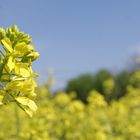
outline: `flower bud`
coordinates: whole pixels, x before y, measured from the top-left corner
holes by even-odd
[[[33,52],[29,54],[28,53],[27,57],[31,58],[32,61],[36,60],[39,56],[39,53],[37,52]]]
[[[17,25],[14,25],[12,28],[12,32],[19,33],[19,29],[18,29]]]
[[[3,28],[0,28],[0,40],[4,38],[5,36],[5,32]]]

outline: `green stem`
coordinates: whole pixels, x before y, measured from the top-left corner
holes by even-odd
[[[20,129],[21,129],[20,122],[20,118],[17,106],[15,104],[15,112],[16,126],[16,133],[17,137],[19,137]]]
[[[7,57],[4,59],[4,61],[1,66],[0,69],[0,78],[1,78],[4,67],[5,69],[5,65],[6,65],[8,60]]]

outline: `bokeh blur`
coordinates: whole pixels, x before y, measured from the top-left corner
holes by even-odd
[[[36,101],[38,105],[38,111],[30,118],[21,110],[14,105],[1,107],[0,116],[0,139],[3,140],[140,140],[140,52],[140,13],[140,0],[119,0],[115,1],[107,0],[68,0],[25,0],[21,1],[17,0],[0,0],[0,26],[5,28],[16,24],[23,32],[30,34],[37,51],[40,53],[40,58],[34,64],[34,71],[39,73],[37,80],[38,86],[36,90],[37,96]]]

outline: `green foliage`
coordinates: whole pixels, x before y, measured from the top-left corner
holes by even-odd
[[[32,113],[36,111],[37,107],[33,100],[35,99],[36,93],[34,92],[36,85],[34,78],[38,75],[35,73],[33,73],[32,68],[32,62],[38,58],[39,54],[38,52],[35,52],[33,45],[31,45],[32,40],[31,40],[30,36],[24,33],[25,32],[20,32],[17,26],[15,25],[16,26],[6,28],[6,31],[2,28],[0,28],[0,42],[1,46],[0,55],[0,103],[1,105],[8,104],[12,102],[14,102],[21,108],[29,115],[32,116]]]
[[[87,93],[93,88],[93,79],[92,75],[84,74],[86,75],[82,75],[77,78],[72,80],[68,82],[68,87],[67,85],[66,91],[69,92],[75,91],[77,95],[77,98],[81,99],[82,101],[86,102],[86,99],[88,95]]]
[[[115,90],[112,97],[116,99],[121,98],[119,97],[125,96],[127,86],[130,84],[131,84],[130,81],[131,74],[134,72],[122,71],[116,75],[115,78]]]
[[[92,90],[94,89],[98,91],[105,96],[108,101],[110,97],[110,95],[114,90],[114,84],[115,84],[113,80],[113,77],[111,73],[105,70],[102,70],[100,71],[99,72],[95,74],[97,75],[92,75],[88,74],[82,75],[76,78],[69,81],[66,88],[66,92],[68,93],[74,91],[76,92],[77,96],[77,98],[85,102],[86,102],[87,96],[88,98],[88,93]]]
[[[85,74],[81,75],[78,77],[69,81],[68,83],[65,91],[68,93],[72,92],[72,91],[76,92],[77,96],[77,98],[83,101],[84,102],[86,102],[88,96],[90,91],[92,90],[96,90],[102,94],[109,103],[111,100],[118,99],[123,96],[125,96],[127,87],[129,84],[134,86],[137,87],[139,86],[140,81],[138,69],[134,71],[122,71],[115,75],[114,73],[114,75],[110,72],[106,70],[102,70],[98,72],[94,75],[89,74]],[[134,79],[136,80],[133,80]]]

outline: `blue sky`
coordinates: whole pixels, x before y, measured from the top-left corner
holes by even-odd
[[[109,0],[22,0],[0,0],[0,26],[5,27],[17,24],[21,30],[26,32],[30,34],[37,49],[40,53],[40,57],[34,65],[34,69],[40,73],[40,77],[38,80],[43,83],[47,77],[46,73],[46,69],[50,67],[54,69],[54,76],[57,81],[55,88],[59,88],[63,87],[67,80],[78,75],[82,73],[91,72],[95,72],[100,69],[103,68],[109,69],[115,71],[126,67],[127,60],[134,50],[139,50],[140,42],[140,0],[115,0],[117,1]]]

